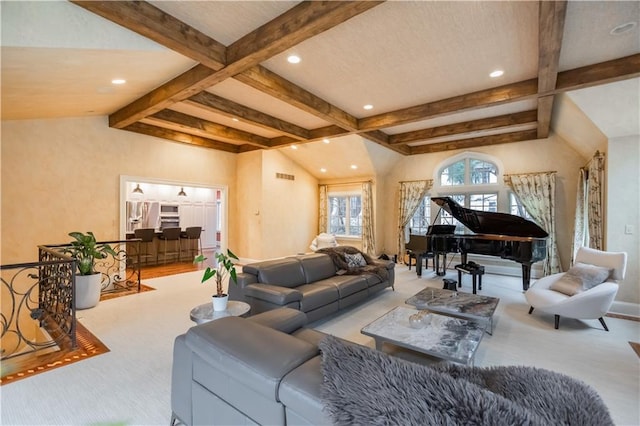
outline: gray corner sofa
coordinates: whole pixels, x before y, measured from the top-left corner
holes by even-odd
[[[306,313],[308,320],[312,322],[358,302],[388,287],[393,288],[395,276],[393,261],[377,260],[370,260],[371,264],[359,274],[357,270],[351,270],[341,275],[337,266],[328,254],[316,253],[265,261],[244,265],[241,273],[237,274],[237,285],[229,284],[229,299],[244,301],[250,304],[252,315],[283,307],[293,308]]]
[[[172,426],[177,420],[186,425],[257,425],[394,424],[469,424],[498,426],[515,424],[542,425],[554,424],[607,426],[613,423],[607,408],[597,393],[586,384],[565,375],[533,367],[507,366],[481,368],[442,363],[427,366],[401,360],[381,352],[336,338],[306,327],[306,315],[298,310],[282,308],[247,318],[227,317],[193,327],[174,341],[171,393]]]

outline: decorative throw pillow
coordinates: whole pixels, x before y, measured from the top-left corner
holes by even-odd
[[[563,275],[560,279],[550,286],[550,289],[567,295],[571,296],[594,287],[606,281],[612,273],[612,269],[578,262]]]
[[[325,233],[321,233],[323,234],[319,234],[316,238],[317,243],[316,244],[317,248],[321,248],[334,247],[338,246],[336,241],[335,236]]]
[[[349,254],[345,253],[345,260],[347,263],[349,268],[356,268],[360,267],[365,266],[367,265],[366,261],[362,255],[361,253]]]

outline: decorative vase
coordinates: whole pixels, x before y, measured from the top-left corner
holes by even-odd
[[[212,297],[213,309],[215,311],[226,311],[227,309],[228,297],[227,293],[222,296],[213,295]]]
[[[97,305],[100,299],[101,291],[101,282],[102,274],[98,273],[90,275],[76,275],[75,292],[75,299],[76,309],[84,309],[91,308]]]

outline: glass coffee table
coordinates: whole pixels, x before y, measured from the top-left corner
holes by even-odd
[[[197,324],[201,324],[210,321],[229,316],[242,316],[247,314],[250,310],[250,305],[247,303],[239,301],[228,301],[226,311],[213,311],[213,307],[211,302],[200,305],[192,309],[190,313],[190,319]]]
[[[401,306],[395,308],[366,326],[360,332],[375,339],[376,349],[381,350],[384,342],[386,342],[440,359],[473,366],[473,360],[477,349],[485,333],[486,324],[470,320],[432,313],[423,312]],[[419,312],[423,314],[429,323],[420,328],[412,328],[409,318]]]
[[[492,297],[435,288],[426,288],[405,301],[406,304],[416,307],[418,309],[428,310],[432,312],[463,318],[483,321],[489,323],[488,333],[492,335],[493,329],[493,316],[500,299]]]

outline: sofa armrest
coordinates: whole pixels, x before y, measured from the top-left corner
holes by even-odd
[[[318,347],[292,336],[269,328],[241,317],[225,317],[190,328],[186,334],[185,343],[194,353],[194,364],[196,358],[220,372],[230,380],[239,382],[270,398],[277,400],[277,390],[281,379],[292,370],[318,354]],[[193,380],[207,387],[217,387],[226,385],[212,379],[210,372],[194,367]],[[277,350],[264,350],[270,347],[277,348]],[[201,374],[209,374],[206,378]]]
[[[295,289],[291,288],[268,284],[250,284],[245,289],[245,296],[251,297],[277,305],[281,305],[283,306],[295,302],[299,302],[303,296],[301,292]]]
[[[252,284],[257,283],[257,276],[249,273],[237,273],[237,279],[235,284],[230,281],[228,290],[229,296],[229,300],[233,300],[246,302],[245,298],[246,294],[245,290],[248,285]]]
[[[290,334],[304,327],[307,323],[307,318],[306,314],[298,310],[289,308],[280,308],[258,314],[247,318],[249,321],[253,321],[268,327],[274,329]]]

